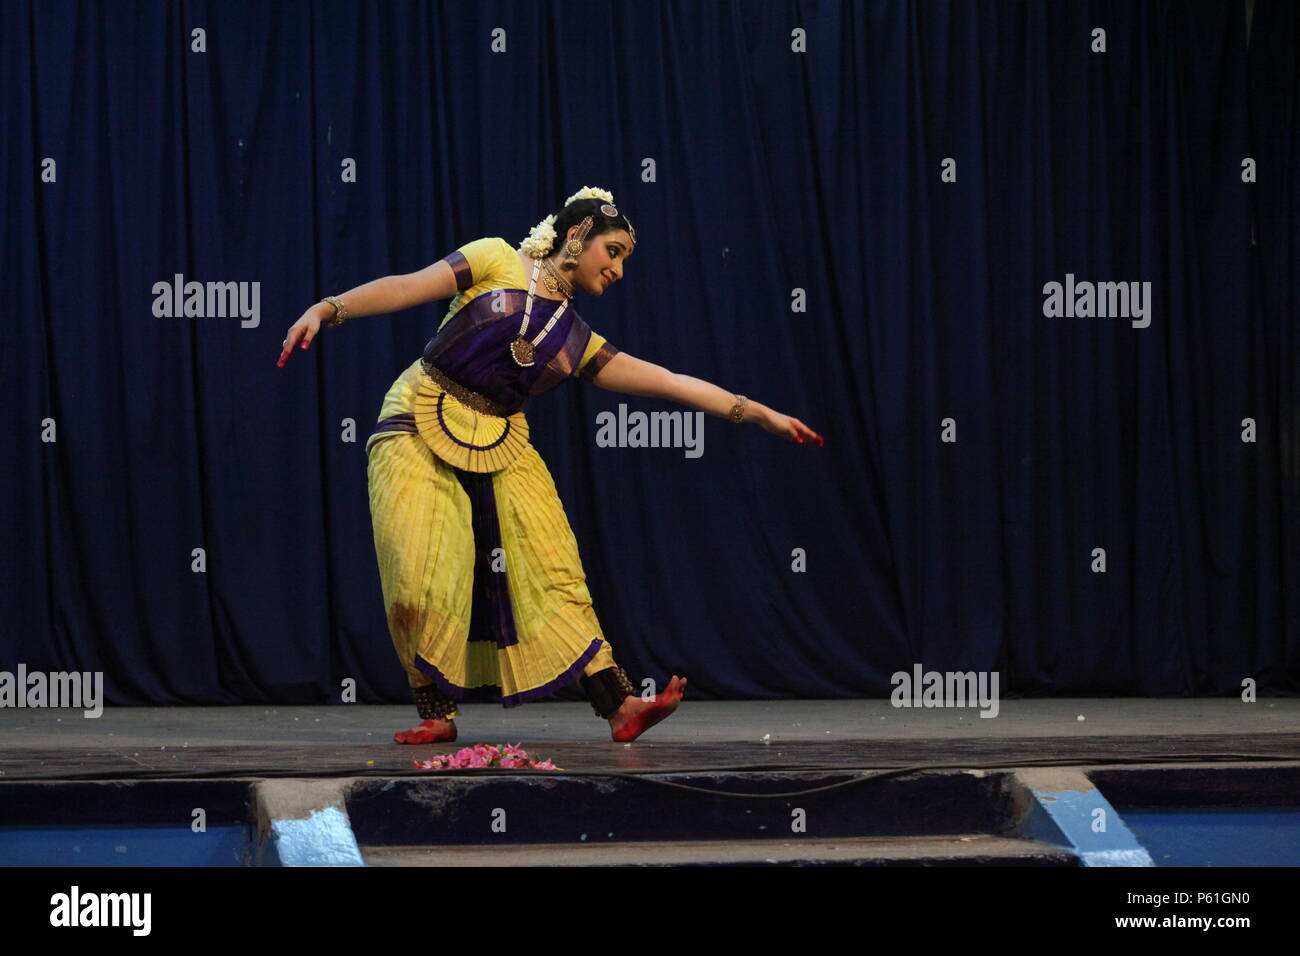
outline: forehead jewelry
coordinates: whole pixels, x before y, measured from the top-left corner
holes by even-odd
[[[620,214],[617,208],[611,204],[607,203],[600,206],[600,211],[606,216],[612,218],[617,218]],[[627,219],[628,231],[634,246],[636,243],[636,237],[635,230]]]

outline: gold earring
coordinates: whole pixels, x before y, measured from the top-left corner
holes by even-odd
[[[577,235],[566,242],[563,264],[568,265],[576,265],[578,255],[582,252],[584,239],[594,224],[593,217],[587,216],[579,226]]]

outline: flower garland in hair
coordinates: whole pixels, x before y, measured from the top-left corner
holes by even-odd
[[[521,244],[522,250],[532,258],[541,258],[549,254],[555,246],[556,234],[554,227],[556,217],[553,213],[534,226],[529,235]],[[565,206],[577,200],[588,198],[598,198],[607,203],[613,204],[614,200],[611,192],[600,188],[587,186],[581,189],[566,200]]]

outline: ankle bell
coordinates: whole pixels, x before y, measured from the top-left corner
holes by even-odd
[[[456,702],[435,685],[431,684],[412,688],[412,693],[421,720],[437,719],[444,720],[453,720],[457,715]]]
[[[607,719],[617,712],[626,698],[635,695],[635,689],[628,675],[621,667],[615,666],[582,677],[581,682],[596,715],[603,719]]]

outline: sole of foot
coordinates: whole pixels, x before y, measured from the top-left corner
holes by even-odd
[[[628,742],[636,739],[653,726],[671,715],[681,701],[688,681],[674,675],[667,688],[649,702],[635,696],[626,698],[621,708],[610,720],[612,740],[619,742]]]

